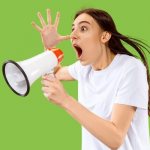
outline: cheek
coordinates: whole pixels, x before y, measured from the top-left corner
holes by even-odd
[[[86,45],[89,47],[87,49],[87,53],[90,58],[94,59],[100,55],[101,54],[101,50],[100,45],[98,42],[93,41],[93,42],[91,45],[90,43]]]
[[[91,60],[97,59],[96,58],[98,54],[99,56],[100,50],[100,40],[97,34],[92,34],[91,32],[91,34],[86,36],[85,38],[84,36],[84,41],[81,41],[84,43],[85,53],[86,58],[90,59]]]

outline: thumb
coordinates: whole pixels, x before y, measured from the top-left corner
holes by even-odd
[[[67,40],[71,39],[70,35],[65,35],[67,36],[60,36],[60,41]]]

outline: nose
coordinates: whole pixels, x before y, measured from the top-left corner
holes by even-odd
[[[74,32],[73,30],[70,36],[71,36],[71,39],[72,41],[78,39],[79,37],[78,33],[76,33],[78,32],[74,30]]]

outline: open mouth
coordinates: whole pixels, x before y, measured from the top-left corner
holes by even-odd
[[[74,45],[74,47],[78,55],[78,58],[80,58],[82,54],[82,50],[78,45]]]

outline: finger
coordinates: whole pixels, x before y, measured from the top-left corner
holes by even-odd
[[[49,79],[47,78],[52,78],[52,81],[54,77],[55,79],[55,75],[52,73],[48,73],[50,74],[44,74],[46,75],[42,76],[42,79],[47,80]]]
[[[46,98],[50,97],[49,96],[49,94],[47,93],[43,93]]]
[[[45,80],[50,81],[48,82],[52,82],[56,81],[56,78],[54,74],[49,74],[47,75],[43,77],[41,77]]]
[[[46,80],[47,81],[54,81],[56,78],[55,74],[51,73],[47,74],[46,74],[42,76],[42,81]]]
[[[41,32],[43,30],[34,22],[31,23],[34,28],[38,31]]]
[[[46,49],[47,49],[43,39],[42,33],[41,32],[41,37],[44,48],[44,51],[46,51]]]
[[[50,9],[47,9],[47,19],[48,25],[51,25],[51,18]]]
[[[42,87],[42,91],[45,93],[49,93],[50,91],[51,90],[47,87]]]
[[[55,93],[55,89],[46,87],[42,87],[42,91],[45,93],[54,94]]]
[[[46,25],[46,24],[40,12],[38,12],[38,17],[41,23],[42,27],[45,27]]]
[[[44,87],[49,87],[50,84],[48,80],[42,80],[41,83]]]
[[[71,39],[70,35],[66,35],[68,36],[60,36],[60,41],[66,40],[70,40]]]
[[[56,77],[53,75],[54,76],[50,75],[46,77],[46,81],[47,80],[50,82],[55,82],[56,81]]]
[[[58,11],[57,13],[54,25],[57,30],[59,22],[60,14]]]
[[[42,76],[42,80],[43,80],[47,78],[48,74],[46,74]]]
[[[53,73],[49,73],[48,75],[47,73],[47,77],[51,78],[55,78],[55,75]]]
[[[54,74],[52,73],[47,73],[43,75],[42,78],[45,78],[49,76],[54,76]]]
[[[42,79],[45,79],[48,74],[44,74],[42,77]]]

